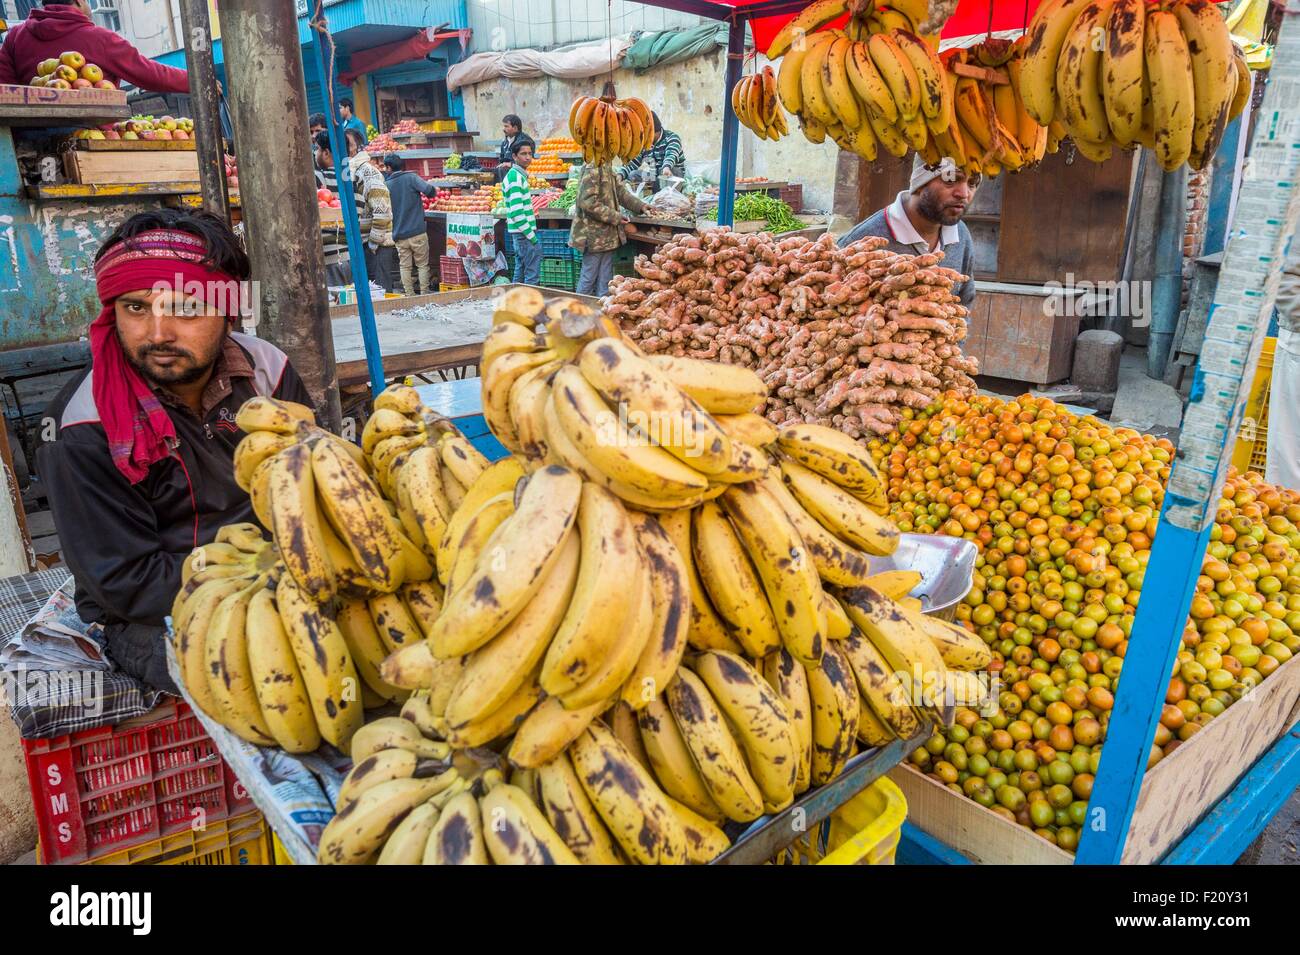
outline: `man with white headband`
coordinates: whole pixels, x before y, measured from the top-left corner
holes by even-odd
[[[970,178],[947,156],[936,166],[927,166],[919,156],[915,160],[908,192],[900,192],[893,203],[860,223],[840,240],[841,247],[866,236],[887,237],[890,251],[907,254],[923,254],[940,250],[944,252],[943,266],[957,270],[968,277],[973,275],[973,243],[969,230],[961,220],[978,184],[978,177]],[[965,306],[969,308],[975,296],[975,284],[972,277],[954,289]]]

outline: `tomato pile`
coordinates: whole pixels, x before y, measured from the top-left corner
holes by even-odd
[[[1017,399],[948,397],[919,412],[907,412],[896,433],[870,444],[888,478],[891,515],[901,530],[969,538],[979,550],[972,589],[957,609],[957,619],[992,647],[999,691],[983,710],[960,708],[953,728],[935,735],[909,758],[912,766],[1069,851],[1077,846],[1126,652],[1139,599],[1174,449],[1170,442],[1073,414],[1048,400],[1025,395]],[[1300,650],[1300,493],[1267,485],[1258,474],[1229,473],[1147,768],[1166,758]]]

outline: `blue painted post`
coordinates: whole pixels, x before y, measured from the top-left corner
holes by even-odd
[[[354,287],[357,297],[358,312],[373,396],[380,394],[386,386],[376,320],[371,297],[359,221],[352,192],[352,178],[350,167],[346,165],[347,153],[345,139],[333,95],[334,80],[325,47],[333,41],[327,34],[317,33],[313,44],[317,52],[327,113],[333,120],[327,126],[340,196]]]
[[[1272,79],[1256,128],[1252,152],[1252,177],[1243,181],[1187,409],[1183,421],[1177,460],[1171,473],[1115,703],[1076,859],[1081,864],[1118,864],[1122,858],[1161,707],[1229,465],[1229,450],[1238,433],[1249,387],[1273,307],[1287,243],[1300,211],[1300,105],[1291,93],[1300,78],[1300,3],[1292,3],[1286,13],[1276,48]]]
[[[745,33],[745,21],[737,17],[730,22],[728,32],[727,61],[724,86],[724,114],[717,221],[720,226],[732,226],[734,221],[735,182],[737,171],[738,119],[731,105],[731,94],[741,75],[743,62]]]
[[[1238,163],[1244,122],[1249,116],[1248,109],[1229,124],[1211,163],[1211,180],[1206,219],[1206,226],[1201,255],[1211,255],[1222,251],[1225,243],[1235,182],[1239,167]]]

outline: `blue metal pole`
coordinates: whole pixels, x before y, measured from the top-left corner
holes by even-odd
[[[745,21],[738,17],[729,22],[728,35],[727,58],[724,87],[724,114],[717,221],[720,226],[731,226],[734,222],[735,182],[737,170],[738,119],[731,105],[731,94],[741,75],[743,62],[745,33]]]
[[[1236,178],[1239,170],[1238,155],[1240,151],[1244,122],[1249,116],[1248,109],[1230,123],[1211,162],[1211,174],[1210,193],[1208,201],[1205,232],[1201,255],[1210,255],[1221,252],[1224,248]]]
[[[346,143],[334,96],[334,78],[325,48],[326,43],[332,44],[332,39],[327,33],[317,32],[314,44],[317,51],[327,112],[334,121],[327,125],[343,216],[366,358],[373,397],[381,393],[386,386],[376,320],[370,293],[359,220],[354,200],[350,167],[346,163]],[[317,17],[323,17],[319,9],[321,0],[317,0]]]

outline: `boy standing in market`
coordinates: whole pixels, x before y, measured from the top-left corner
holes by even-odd
[[[607,293],[617,250],[625,244],[628,220],[621,211],[624,207],[636,214],[644,212],[646,205],[623,184],[610,163],[590,164],[584,168],[579,188],[569,245],[584,254],[576,290],[579,294],[603,296]]]
[[[533,148],[530,142],[522,141],[515,144],[512,154],[512,163],[502,182],[503,199],[506,209],[507,231],[514,235],[516,258],[513,282],[535,285],[539,283],[542,255],[528,180],[527,171],[533,160]]]
[[[354,130],[360,135],[362,144],[368,143],[369,139],[367,132],[366,124],[356,117],[354,111],[354,102],[349,98],[343,98],[339,100],[339,113],[343,121],[342,125],[345,132],[349,130]]]
[[[401,282],[404,293],[409,296],[417,294],[421,288],[426,294],[437,290],[431,284],[430,253],[422,196],[436,196],[437,188],[412,171],[404,169],[404,161],[398,153],[389,153],[384,161],[389,173],[387,181],[391,198],[393,219],[393,237],[397,248]]]

